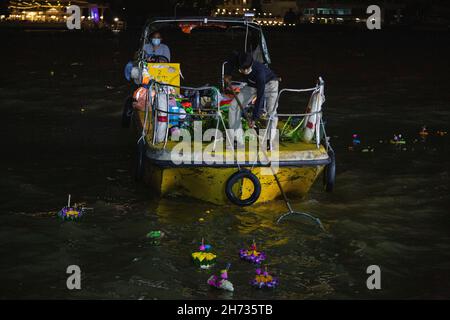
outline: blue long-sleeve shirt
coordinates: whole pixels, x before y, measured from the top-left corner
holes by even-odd
[[[148,57],[156,55],[161,56],[165,56],[168,60],[170,63],[171,57],[170,50],[168,46],[166,45],[161,43],[155,50],[155,47],[150,43],[148,43],[144,45],[144,50]]]

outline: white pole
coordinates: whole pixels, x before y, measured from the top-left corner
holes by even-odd
[[[71,197],[70,193],[68,196],[68,202],[67,206],[70,207]]]

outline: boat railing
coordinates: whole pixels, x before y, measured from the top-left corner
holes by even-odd
[[[327,151],[330,147],[328,139],[326,134],[325,127],[322,114],[322,105],[325,100],[323,97],[323,101],[320,102],[318,98],[315,102],[321,105],[312,106],[317,110],[315,111],[303,113],[277,113],[276,117],[283,118],[301,117],[304,119],[307,117],[316,117],[315,122],[319,124],[315,126],[315,140],[317,148],[321,147],[320,146],[321,140],[321,134],[324,138],[324,143],[326,147]],[[281,96],[286,93],[299,93],[312,92],[312,94],[321,94],[324,98],[324,88],[325,84],[323,79],[320,76],[315,87],[310,88],[302,89],[285,88],[279,91],[276,100],[276,105],[278,105]],[[269,117],[269,121],[273,121],[273,117]]]
[[[141,138],[146,142],[148,122],[151,121],[152,126],[152,145],[162,142],[156,142],[157,130],[157,118],[159,113],[167,115],[186,115],[185,113],[169,111],[169,103],[170,93],[167,87],[172,87],[198,93],[202,91],[211,90],[215,95],[215,108],[201,108],[196,110],[191,116],[201,117],[213,117],[217,119],[215,131],[219,131],[220,122],[226,130],[225,122],[223,118],[220,106],[220,100],[221,94],[218,88],[213,86],[190,87],[186,86],[176,86],[151,80],[149,92],[155,91],[155,96],[149,94],[145,109],[144,124]],[[321,138],[321,130],[324,137],[324,142],[328,151],[329,146],[322,115],[322,107],[320,104],[317,111],[302,113],[279,113],[275,116],[282,118],[289,117],[308,117],[317,116],[319,125],[316,125],[315,140],[317,147],[320,148]],[[281,96],[286,93],[297,93],[314,92],[324,95],[324,82],[322,78],[318,78],[320,79],[315,87],[304,89],[285,88],[279,91],[276,101],[278,105]],[[160,95],[165,95],[167,110],[159,109],[158,103]],[[169,130],[169,125],[167,125],[164,140],[164,149],[168,143]],[[225,130],[226,137],[232,146],[230,138]],[[150,110],[150,106],[152,110],[152,118],[149,120]],[[269,117],[269,123],[267,127],[269,127],[270,121],[273,121],[273,117]]]
[[[218,130],[220,119],[225,128],[225,124],[220,111],[220,97],[221,95],[219,89],[213,86],[190,87],[186,86],[176,86],[169,84],[159,82],[152,80],[149,87],[149,93],[155,91],[155,95],[153,98],[152,94],[149,94],[145,109],[144,124],[141,139],[146,140],[147,132],[148,117],[150,113],[149,110],[151,106],[152,118],[150,119],[152,126],[152,143],[153,145],[157,144],[156,140],[157,134],[157,120],[158,114],[170,115],[187,115],[185,113],[170,111],[169,105],[170,93],[168,89],[170,87],[184,90],[188,90],[195,93],[199,93],[202,91],[211,90],[215,95],[215,108],[199,108],[193,111],[194,113],[190,116],[202,117],[213,117],[217,118],[216,130]],[[161,95],[165,97],[166,101],[167,110],[159,108],[158,103]],[[169,125],[167,125],[164,140],[164,149],[168,143]],[[200,106],[200,100],[196,103]]]

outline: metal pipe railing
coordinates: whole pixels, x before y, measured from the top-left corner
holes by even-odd
[[[216,87],[210,86],[195,87],[181,86],[176,86],[151,80],[148,97],[145,110],[144,126],[141,139],[144,139],[148,132],[146,132],[146,125],[149,112],[148,108],[151,104],[153,115],[152,120],[153,138],[152,144],[156,144],[157,117],[159,113],[170,115],[185,115],[185,113],[175,112],[169,111],[168,101],[170,93],[163,87],[171,87],[198,92],[206,90],[212,90],[215,94],[216,109],[203,109],[203,111],[214,111],[214,113],[194,113],[193,116],[204,117],[213,117],[217,118],[216,130],[218,130],[218,126],[222,116],[220,108],[220,92]],[[322,129],[325,133],[325,126],[322,117],[322,108],[319,111],[306,113],[285,113],[277,114],[277,117],[305,117],[309,116],[320,115],[319,121],[318,130]],[[292,92],[299,93],[323,90],[324,83],[321,77],[316,87],[304,89],[299,89],[285,88],[280,91],[277,96],[276,103],[278,104],[282,94],[286,92]],[[165,94],[167,105],[167,110],[160,109],[158,105],[160,94]],[[167,125],[164,141],[164,149],[166,145],[168,137],[168,127]],[[152,92],[154,88],[156,92],[154,98],[152,96]],[[319,131],[316,135],[316,140],[319,140]],[[325,136],[326,145],[328,150],[328,142]],[[315,142],[320,143],[320,140]],[[224,67],[225,63],[221,66]]]
[[[215,94],[216,109],[213,109],[215,114],[207,113],[194,113],[193,116],[206,117],[221,117],[220,108],[220,103],[219,99],[220,93],[217,88],[210,86],[195,87],[179,86],[175,86],[168,84],[152,81],[150,85],[149,92],[145,109],[145,113],[143,130],[141,138],[145,140],[148,133],[146,124],[148,120],[149,106],[151,106],[153,115],[152,128],[153,132],[152,133],[153,138],[152,140],[152,144],[156,144],[157,122],[158,113],[161,113],[169,115],[185,115],[185,113],[175,112],[170,111],[168,102],[170,94],[166,87],[173,87],[196,92],[207,90],[212,90]],[[160,96],[163,94],[166,99],[167,110],[160,109],[158,105]],[[164,141],[164,149],[167,143],[169,126],[167,126]],[[155,88],[155,95],[153,98],[153,88]]]

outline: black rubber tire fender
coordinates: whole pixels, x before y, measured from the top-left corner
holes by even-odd
[[[259,198],[261,194],[261,184],[259,180],[250,170],[246,169],[242,169],[230,176],[226,183],[225,192],[228,199],[234,204],[242,207],[249,206],[255,203]],[[245,178],[249,179],[253,183],[254,189],[253,193],[249,198],[245,199],[240,199],[234,194],[232,189],[235,183],[240,180]]]
[[[146,146],[145,141],[141,140],[140,140],[137,145],[137,156],[136,161],[135,176],[135,180],[138,181],[142,181],[144,175],[145,169],[146,148]]]
[[[324,188],[326,192],[332,192],[334,189],[336,177],[336,167],[335,156],[334,152],[331,148],[328,153],[330,159],[330,163],[325,167],[324,172],[323,179],[324,177]]]

